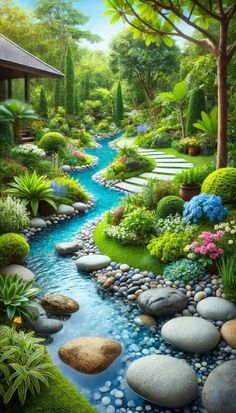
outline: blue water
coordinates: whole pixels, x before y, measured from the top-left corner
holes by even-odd
[[[116,154],[109,146],[110,139],[102,142],[102,148],[90,149],[90,153],[99,157],[99,163],[95,168],[73,175],[96,199],[96,206],[89,213],[60,224],[43,232],[31,242],[31,250],[27,266],[36,273],[37,283],[43,290],[44,294],[57,292],[71,296],[80,303],[80,310],[71,316],[69,320],[65,321],[63,329],[57,334],[53,336],[53,342],[48,348],[53,360],[64,374],[89,400],[101,413],[122,413],[122,406],[130,412],[164,412],[165,410],[150,405],[131,391],[125,381],[125,373],[130,362],[135,359],[145,354],[159,354],[169,349],[160,338],[160,322],[156,327],[148,328],[139,326],[133,321],[140,311],[134,306],[128,305],[100,291],[96,282],[88,276],[78,272],[74,261],[69,257],[59,257],[55,252],[55,245],[59,242],[72,240],[79,233],[80,229],[84,224],[117,204],[122,194],[116,191],[107,189],[91,180],[92,175],[109,164]],[[90,376],[78,373],[60,361],[57,354],[59,347],[74,338],[87,335],[110,337],[119,341],[123,346],[122,355],[103,373]],[[124,398],[116,399],[110,393],[112,389],[120,389],[124,394]],[[107,395],[110,399],[109,407],[105,407],[100,399]],[[187,357],[189,362],[192,362],[191,358]],[[135,409],[139,406],[139,410]]]

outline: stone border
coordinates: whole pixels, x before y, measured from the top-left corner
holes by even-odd
[[[78,166],[72,167],[74,166],[66,165],[66,164],[62,166],[62,171],[65,173],[76,172],[80,172],[85,170],[88,169],[95,167],[98,163],[99,159],[97,156],[93,156],[93,162],[87,165]]]

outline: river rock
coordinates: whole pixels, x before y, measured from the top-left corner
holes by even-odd
[[[58,214],[66,215],[70,215],[74,213],[75,211],[73,207],[69,205],[66,205],[62,204],[60,205],[59,205],[57,210]]]
[[[36,218],[32,218],[31,221],[31,226],[35,228],[39,228],[43,229],[47,227],[47,224],[43,219],[35,217]]]
[[[41,303],[41,304],[45,310],[52,314],[59,315],[64,315],[71,314],[79,310],[79,303],[73,299],[64,295],[58,294],[50,294],[42,298]]]
[[[58,243],[56,246],[56,250],[59,255],[64,255],[71,254],[76,251],[81,247],[80,243],[76,241],[72,241],[74,242],[68,242]]]
[[[231,302],[225,299],[217,297],[207,297],[199,302],[197,306],[197,310],[200,315],[204,318],[218,321],[219,320],[228,320],[232,319],[236,317],[236,306]]]
[[[104,268],[110,265],[111,261],[111,258],[107,256],[103,255],[90,255],[81,257],[77,260],[76,261],[76,265],[78,269],[86,271],[92,271]]]
[[[209,413],[236,413],[236,360],[232,360],[224,363],[213,370],[208,377],[203,388],[202,397],[203,405]]]
[[[140,309],[145,313],[154,316],[159,317],[163,317],[171,315],[180,312],[187,306],[188,300],[184,293],[181,292],[176,289],[169,287],[165,287],[161,288],[156,288],[146,291],[139,296],[137,302]]]
[[[138,316],[133,320],[137,323],[137,324],[149,327],[156,325],[156,321],[154,317],[147,315],[143,314]]]
[[[35,276],[34,276],[33,272],[21,265],[13,264],[12,264],[5,267],[1,270],[1,274],[7,276],[9,276],[17,274],[26,282],[33,280],[34,280]]]
[[[63,165],[62,167],[62,171],[65,172],[70,172],[71,170],[71,169],[70,165]]]
[[[46,317],[46,312],[42,306],[37,302],[38,303],[34,303],[37,305],[31,305],[33,304],[27,305],[27,309],[33,316],[34,320],[35,320],[39,317],[43,316]]]
[[[220,334],[216,327],[210,322],[206,320],[200,318],[192,317],[177,317],[165,323],[162,328],[161,333],[162,337],[170,344],[175,347],[183,351],[189,352],[200,353],[209,351],[216,347],[219,342],[220,338]]]
[[[99,373],[103,371],[108,368],[111,364],[120,354],[122,350],[121,345],[117,342],[113,340],[107,338],[93,337],[80,337],[82,338],[75,339],[67,343],[60,348],[58,353],[61,360],[77,371],[87,374],[92,374]]]
[[[73,208],[78,211],[80,212],[84,212],[88,209],[88,205],[84,203],[80,202],[76,202],[72,204]]]
[[[51,319],[42,316],[42,317],[37,318],[34,322],[30,322],[31,326],[31,327],[37,334],[44,335],[49,335],[54,334],[58,332],[63,328],[63,324],[62,321],[55,319]]]
[[[231,346],[232,348],[236,349],[236,320],[230,320],[223,324],[222,328],[221,329],[221,334],[225,342]]]
[[[128,368],[127,373],[127,381],[130,387],[143,398],[149,401],[164,407],[173,408],[180,408],[185,406],[193,401],[197,395],[198,385],[197,377],[193,369],[183,360],[169,356],[161,355],[149,355],[134,361]]]

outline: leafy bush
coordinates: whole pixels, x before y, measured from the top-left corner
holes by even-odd
[[[66,188],[66,192],[63,195],[68,198],[74,201],[87,201],[89,197],[88,195],[78,182],[72,178],[66,176],[63,176],[55,178],[52,184],[55,183],[58,185],[64,186]]]
[[[28,171],[25,174],[14,178],[14,182],[9,184],[11,188],[7,189],[6,192],[7,193],[21,199],[23,204],[26,206],[29,205],[34,216],[38,214],[39,203],[43,201],[51,205],[56,210],[55,198],[52,190],[50,186],[50,181],[44,176],[38,176],[35,170],[31,175]]]
[[[162,198],[159,202],[157,208],[157,217],[160,218],[165,218],[169,216],[170,215],[178,214],[182,215],[184,207],[184,202],[180,197],[174,196],[169,196]]]
[[[29,226],[30,221],[29,218],[28,213],[25,207],[20,200],[15,200],[8,196],[7,198],[0,198],[0,234],[12,232],[19,232]]]
[[[204,278],[205,274],[205,268],[204,264],[198,261],[188,260],[190,259],[184,258],[182,259],[177,261],[166,266],[163,274],[165,279],[172,281],[180,280],[182,282],[187,284],[192,281],[197,282],[198,282]]]
[[[8,265],[14,263],[14,261],[20,259],[20,260],[24,260],[28,254],[29,252],[29,245],[23,236],[18,234],[12,233],[8,233],[0,236],[0,268],[4,268],[3,267]]]
[[[220,261],[218,265],[219,271],[220,276],[223,278],[224,290],[225,297],[236,305],[236,259],[235,255],[233,255],[229,257],[221,257]]]
[[[14,157],[19,156],[17,155],[24,157],[22,158],[30,157],[31,155],[35,157],[35,159],[41,159],[45,157],[46,155],[45,151],[41,149],[36,145],[32,144],[23,144],[15,147],[11,150],[11,155]]]
[[[40,344],[43,340],[33,336],[33,333],[25,333],[22,331],[18,332],[13,328],[5,326],[0,326],[0,352],[1,380],[0,393],[4,400],[4,404],[8,404],[12,398],[17,397],[22,405],[24,404],[29,391],[33,395],[41,392],[42,383],[47,386],[49,379],[53,377],[49,370],[54,366],[47,361],[47,355],[45,347]]]
[[[148,184],[145,188],[143,192],[143,204],[146,208],[151,209],[156,209],[158,202],[164,197],[171,195],[177,195],[177,190],[175,186],[170,182],[159,181],[155,179],[148,180]]]
[[[176,215],[170,215],[164,219],[158,219],[158,220],[155,225],[156,234],[159,235],[165,232],[178,232],[187,230],[192,231],[194,231],[195,227],[188,222],[178,214],[174,214]]]
[[[151,148],[153,140],[153,138],[155,135],[155,131],[151,131],[153,132],[149,132],[142,135],[139,135],[136,137],[134,142],[137,146],[145,148]]]
[[[42,137],[39,142],[40,147],[44,149],[48,154],[58,153],[61,150],[66,147],[66,141],[65,137],[61,134],[57,132],[49,132],[42,136]]]
[[[194,127],[204,132],[208,139],[210,147],[212,148],[212,151],[214,151],[216,144],[217,137],[218,121],[218,109],[216,105],[211,111],[210,114],[205,113],[207,112],[202,111],[201,113],[201,117],[202,119],[193,124]]]
[[[170,136],[166,135],[156,135],[152,140],[151,147],[156,148],[167,148],[171,146],[171,144],[172,140]]]
[[[221,168],[211,173],[204,181],[202,187],[202,192],[206,193],[220,196],[224,202],[231,204],[236,204],[236,168]]]
[[[148,245],[147,248],[151,255],[157,258],[165,263],[174,261],[179,258],[184,257],[185,253],[184,252],[184,247],[192,241],[194,236],[191,231],[185,230],[187,231],[181,231],[177,233],[167,232],[163,233],[157,238],[153,238]]]
[[[19,317],[23,316],[32,320],[34,319],[31,312],[26,308],[30,305],[36,306],[37,304],[33,301],[31,299],[37,296],[41,289],[36,288],[32,288],[34,281],[24,282],[22,278],[16,274],[12,276],[0,276],[0,310],[5,313],[11,322],[15,317]]]
[[[181,185],[192,185],[201,184],[202,180],[202,176],[198,168],[189,168],[191,169],[184,170],[177,174],[174,179],[174,183]]]
[[[194,223],[198,223],[201,218],[206,218],[213,222],[214,220],[221,221],[228,215],[228,209],[223,206],[221,197],[219,196],[204,194],[205,193],[195,196],[189,201],[184,204],[184,210],[183,215],[186,220]]]
[[[22,174],[26,171],[26,167],[25,167],[18,162],[10,158],[5,158],[7,159],[1,159],[0,166],[0,182],[3,184],[5,184],[11,181],[13,176],[21,175]]]

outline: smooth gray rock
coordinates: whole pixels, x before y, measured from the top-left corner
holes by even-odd
[[[70,172],[71,170],[71,169],[70,165],[63,165],[62,167],[62,171],[65,172]]]
[[[75,210],[74,209],[72,206],[68,205],[60,204],[62,205],[59,205],[57,212],[60,214],[69,215],[73,214]]]
[[[185,406],[193,401],[197,395],[198,385],[197,377],[193,369],[183,360],[169,356],[159,355],[151,355],[136,360],[128,367],[126,379],[130,387],[143,398],[149,401],[164,407],[173,408],[180,408]]]
[[[110,265],[111,261],[110,257],[103,255],[89,255],[79,258],[80,259],[76,260],[76,264],[77,268],[86,271],[91,271],[101,269],[106,267]]]
[[[33,280],[35,277],[33,273],[33,272],[21,265],[13,264],[12,264],[5,267],[1,270],[1,274],[7,276],[11,276],[17,274],[22,278],[25,282]]]
[[[46,312],[42,306],[38,303],[36,304],[38,305],[33,306],[35,305],[29,305],[27,306],[27,310],[30,311],[33,316],[35,320],[39,317],[44,316],[46,317]]]
[[[211,372],[207,379],[203,388],[202,397],[203,405],[209,413],[236,413],[236,360],[231,360],[233,361],[228,361],[217,367]]]
[[[65,242],[57,244],[55,248],[57,253],[60,255],[64,255],[71,254],[76,251],[80,248],[81,248],[81,243],[76,241],[72,241],[74,242]]]
[[[187,297],[183,293],[176,289],[169,287],[165,287],[161,288],[155,288],[148,290],[141,294],[138,298],[137,303],[140,309],[146,314],[158,317],[163,317],[175,314],[181,312],[187,305],[188,301]]]
[[[43,229],[47,227],[47,224],[43,219],[35,217],[36,218],[32,218],[31,221],[31,226],[35,228],[41,228]]]
[[[197,306],[197,312],[204,318],[218,321],[219,320],[228,320],[232,319],[236,317],[236,306],[231,302],[225,299],[217,297],[207,297],[199,302]]]
[[[38,318],[33,322],[30,322],[31,326],[31,327],[37,334],[44,335],[49,335],[54,334],[58,332],[63,328],[63,324],[62,321],[55,319],[50,319],[46,317],[43,316]]]
[[[88,205],[84,203],[80,202],[76,202],[72,204],[73,208],[78,211],[80,212],[84,212],[88,209]]]
[[[200,318],[192,317],[178,317],[172,319],[164,324],[162,328],[161,333],[162,337],[170,344],[175,347],[183,351],[200,353],[209,351],[216,347],[219,342],[220,338],[220,334],[217,328],[210,322],[206,320]]]

